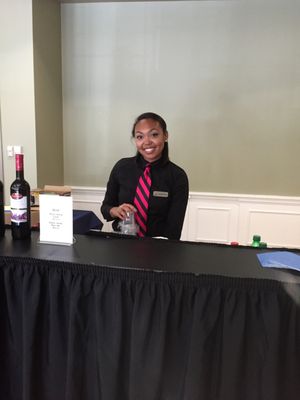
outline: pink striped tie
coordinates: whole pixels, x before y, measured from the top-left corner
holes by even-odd
[[[134,204],[136,208],[135,218],[137,223],[139,227],[138,236],[143,238],[146,234],[147,230],[148,206],[150,205],[148,204],[149,200],[151,184],[150,168],[150,164],[147,164],[143,174],[140,176],[139,181],[137,186],[134,200]]]

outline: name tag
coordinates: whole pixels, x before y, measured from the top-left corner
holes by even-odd
[[[153,191],[153,196],[158,197],[160,197],[167,198],[169,194],[167,193],[169,192],[157,191]]]

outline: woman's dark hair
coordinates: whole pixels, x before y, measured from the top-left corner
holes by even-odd
[[[135,128],[138,122],[145,119],[151,119],[158,122],[160,126],[163,131],[163,133],[167,133],[167,125],[164,119],[159,115],[155,113],[151,112],[145,112],[137,117],[134,122],[132,129],[132,137],[136,136],[135,135]],[[164,147],[162,154],[162,158],[165,162],[169,159],[168,152],[168,142],[165,142]]]
[[[157,121],[162,129],[164,133],[167,133],[167,127],[166,123],[162,117],[155,113],[151,112],[147,112],[138,116],[133,124],[132,133],[133,138],[135,133],[135,128],[138,122],[145,119],[151,119]]]

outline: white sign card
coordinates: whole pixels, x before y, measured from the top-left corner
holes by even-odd
[[[62,196],[50,194],[40,194],[39,198],[40,220],[40,242],[45,242],[59,244],[71,245],[73,242],[73,200],[71,196]]]

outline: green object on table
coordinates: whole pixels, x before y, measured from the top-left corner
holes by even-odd
[[[260,248],[267,248],[267,243],[265,242],[260,242],[259,245]]]
[[[261,236],[259,235],[253,235],[252,247],[260,247]]]

